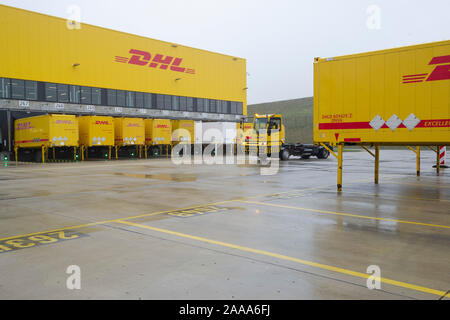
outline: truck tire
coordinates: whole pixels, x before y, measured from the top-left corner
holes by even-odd
[[[280,159],[283,161],[287,161],[289,159],[290,155],[290,154],[289,150],[285,149],[281,151],[280,155]]]
[[[327,159],[329,157],[330,153],[329,151],[324,148],[322,148],[318,154],[318,159]]]

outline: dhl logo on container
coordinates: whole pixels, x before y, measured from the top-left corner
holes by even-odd
[[[167,125],[159,124],[155,127],[158,128],[169,128],[169,126]]]
[[[425,73],[406,75],[403,76],[403,84],[422,82],[426,80],[427,81],[450,80],[450,55],[445,56],[440,56],[432,58],[428,65],[437,65],[428,77],[428,73]]]
[[[111,125],[113,124],[108,121],[96,121],[95,124],[98,125]]]
[[[56,120],[55,123],[58,124],[73,124],[73,122],[69,120]]]
[[[183,60],[183,58],[167,56],[160,54],[155,55],[152,61],[152,56],[150,52],[135,49],[131,49],[128,53],[132,54],[131,58],[119,56],[115,56],[115,62],[132,64],[144,67],[148,66],[151,68],[158,68],[162,70],[168,70],[178,72],[191,74],[195,74],[195,69],[187,68],[180,66]]]
[[[127,127],[143,127],[138,123],[129,123],[128,122]]]
[[[16,129],[17,130],[26,130],[35,128],[31,125],[31,122],[25,122],[23,123],[18,123]]]

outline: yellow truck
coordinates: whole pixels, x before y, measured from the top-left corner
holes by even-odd
[[[172,141],[176,144],[182,143],[183,144],[193,144],[193,143],[195,136],[195,124],[194,120],[173,120],[172,123]]]
[[[122,118],[114,118],[115,138],[116,160],[119,155],[119,150],[121,150],[121,154],[126,155],[133,157],[139,155],[140,159],[142,156],[142,150],[145,143],[145,128],[144,119],[140,118]]]
[[[48,114],[44,115],[24,118],[16,120],[14,124],[14,135],[15,139],[14,143],[16,156],[16,160],[40,161],[45,162],[45,159],[48,158],[48,150],[52,147],[54,159],[56,149],[61,153],[67,155],[68,153],[76,159],[77,149],[79,145],[79,135],[78,120],[76,116],[71,115]]]
[[[300,157],[303,159],[308,159],[312,156],[315,156],[320,159],[327,159],[330,154],[328,146],[326,147],[310,144],[294,143],[287,143],[285,137],[285,128],[281,114],[270,114],[266,115],[254,114],[253,130],[247,130],[243,132],[243,136],[245,148],[247,151],[261,155],[266,155],[271,156],[272,152],[279,153],[280,159],[284,161],[288,160],[290,156]]]
[[[165,147],[167,156],[172,142],[172,121],[168,119],[144,119],[145,129],[145,154],[147,157],[147,151],[153,155],[158,155],[162,153]]]
[[[84,160],[84,150],[85,148],[87,157],[89,153],[92,156],[111,157],[111,149],[114,145],[114,136],[115,132],[114,127],[114,118],[107,116],[82,116],[78,118],[80,138],[80,143],[82,150],[82,159]]]

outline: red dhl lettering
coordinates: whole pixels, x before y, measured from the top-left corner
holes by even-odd
[[[136,123],[130,123],[126,126],[129,127],[141,127],[140,124]]]
[[[195,69],[183,67],[181,65],[183,58],[169,56],[165,56],[161,54],[154,54],[153,60],[150,52],[134,49],[132,49],[128,52],[132,55],[130,58],[121,56],[115,56],[115,62],[131,64],[143,67],[158,68],[162,70],[167,70],[184,73],[195,74]]]
[[[18,123],[16,129],[17,130],[26,130],[35,128],[31,125],[31,122],[24,122],[22,123]]]
[[[168,125],[165,125],[159,124],[155,127],[158,128],[168,128]]]
[[[109,121],[96,121],[95,124],[98,125],[110,125]]]
[[[69,120],[56,120],[55,123],[58,124],[73,124],[73,122]]]

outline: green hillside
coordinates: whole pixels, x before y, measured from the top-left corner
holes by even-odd
[[[279,113],[283,115],[284,124],[286,128],[286,134],[287,142],[296,143],[294,142],[313,143],[313,100],[312,96],[307,98],[296,99],[249,105],[248,106],[248,116],[251,117],[256,113],[263,114],[268,114]]]

